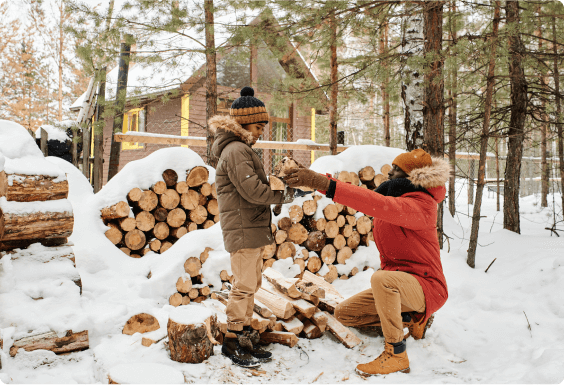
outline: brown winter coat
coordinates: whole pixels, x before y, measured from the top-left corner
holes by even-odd
[[[209,120],[210,130],[215,134],[214,143],[212,147],[212,155],[219,159],[217,164],[215,181],[217,190],[222,232],[226,251],[231,252],[247,248],[257,248],[272,244],[274,240],[271,230],[271,212],[270,205],[283,203],[284,196],[282,191],[271,191],[261,160],[251,147],[252,135],[233,119],[227,116],[215,116]]]

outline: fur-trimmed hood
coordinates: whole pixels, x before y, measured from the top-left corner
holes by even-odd
[[[217,135],[219,130],[224,130],[230,132],[234,134],[238,137],[245,143],[251,145],[253,138],[251,133],[245,129],[231,117],[222,115],[216,115],[210,119],[208,123],[210,131],[215,135]]]
[[[449,174],[451,170],[449,162],[442,158],[436,157],[432,157],[432,165],[412,170],[408,178],[408,179],[414,186],[429,189],[445,185],[449,178]]]

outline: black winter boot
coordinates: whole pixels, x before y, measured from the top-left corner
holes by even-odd
[[[249,348],[252,349],[252,344],[247,336],[241,332],[237,333],[230,331],[228,331],[225,335],[222,347],[222,354],[229,358],[235,364],[242,367],[251,368],[260,366],[259,360],[252,355]]]
[[[260,348],[259,343],[260,339],[260,335],[258,331],[253,329],[249,326],[244,326],[244,331],[250,340],[252,344],[252,349],[247,349],[252,356],[256,358],[261,362],[266,362],[271,361],[272,357],[272,353]]]

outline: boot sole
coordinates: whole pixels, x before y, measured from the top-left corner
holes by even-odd
[[[360,376],[366,378],[373,376],[377,376],[390,374],[397,373],[410,373],[410,369],[408,366],[408,368],[394,372],[390,373],[382,374],[378,373],[372,374],[363,372],[355,368],[356,373]]]

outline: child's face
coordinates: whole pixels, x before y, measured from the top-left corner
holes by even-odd
[[[251,133],[253,137],[253,141],[252,144],[255,144],[258,139],[262,136],[266,123],[252,123],[254,124],[249,124],[244,127],[247,130]]]

